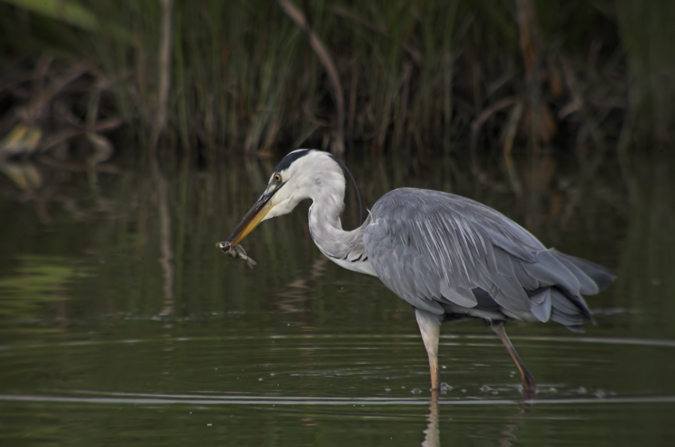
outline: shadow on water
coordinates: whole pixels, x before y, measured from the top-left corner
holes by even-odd
[[[445,324],[440,355],[445,392],[437,402],[429,397],[426,358],[410,308],[374,279],[339,269],[320,255],[308,234],[305,209],[261,225],[246,241],[246,250],[259,263],[254,271],[222,254],[213,244],[224,239],[262,190],[274,164],[272,160],[228,159],[199,170],[187,164],[153,165],[147,169],[110,165],[84,169],[29,164],[0,175],[0,216],[0,235],[0,422],[0,439],[14,445],[68,444],[77,445],[110,444],[102,433],[117,433],[116,442],[143,439],[143,444],[211,443],[215,440],[258,445],[450,445],[454,444],[593,445],[666,445],[675,433],[667,417],[675,408],[675,355],[675,254],[672,159],[637,158],[629,163],[588,163],[544,153],[515,159],[509,170],[487,160],[477,171],[459,159],[347,159],[368,207],[385,192],[399,186],[429,187],[469,196],[500,210],[533,231],[544,243],[612,267],[620,278],[610,290],[588,300],[599,322],[580,337],[554,325],[514,325],[508,333],[540,383],[537,400],[521,402],[517,372],[497,339],[479,323]],[[358,220],[353,191],[348,190],[345,225],[352,228]]]

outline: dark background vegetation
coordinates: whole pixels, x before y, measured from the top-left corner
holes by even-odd
[[[425,406],[310,406],[172,404],[164,406],[139,405],[134,397],[210,393],[227,396],[427,398],[428,362],[411,309],[374,278],[340,269],[317,251],[307,227],[306,203],[289,216],[263,223],[243,244],[259,265],[252,270],[216,250],[264,189],[277,159],[295,147],[314,147],[341,153],[357,181],[366,208],[389,190],[402,186],[443,190],[476,199],[522,224],[546,245],[608,266],[618,279],[605,293],[587,298],[598,323],[580,337],[557,325],[511,325],[508,332],[542,387],[542,397],[566,400],[570,405],[538,405],[528,416],[520,408],[475,401],[517,398],[517,373],[507,352],[480,322],[444,326],[443,380],[456,387],[442,400],[470,401],[470,405],[442,407],[435,432],[451,444],[574,445],[667,445],[673,434],[675,307],[675,160],[671,155],[675,100],[675,1],[667,0],[0,0],[0,445],[126,445],[221,443],[268,445],[412,445],[434,431]],[[348,230],[358,224],[356,195],[350,186],[342,221]],[[94,404],[92,399],[114,395],[127,406]]]
[[[284,152],[298,146],[320,147],[340,154],[345,150],[398,153],[405,151],[420,153],[487,150],[509,155],[513,147],[552,148],[560,151],[659,147],[672,140],[675,61],[675,2],[667,0],[403,0],[393,1],[207,0],[105,1],[83,0],[1,0],[0,11],[0,153],[4,159],[32,153],[61,158],[84,153],[96,165],[116,152],[151,152],[158,141],[169,150],[207,159],[221,152]]]

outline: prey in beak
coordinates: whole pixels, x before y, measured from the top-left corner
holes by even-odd
[[[216,247],[233,257],[243,260],[252,269],[257,263],[247,255],[245,249],[238,244],[242,240],[252,231],[257,227],[273,207],[273,203],[271,200],[274,195],[280,188],[280,182],[272,182],[236,227],[226,241],[216,243]]]
[[[223,252],[235,258],[238,258],[242,260],[252,269],[257,264],[252,258],[247,255],[245,249],[240,245],[232,246],[229,242],[226,241],[222,242],[217,242],[216,247],[220,248]]]

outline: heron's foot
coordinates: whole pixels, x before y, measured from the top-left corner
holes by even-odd
[[[503,323],[495,324],[490,326],[499,337],[515,363],[521,375],[521,380],[525,398],[532,398],[536,393],[536,384],[533,376],[526,367],[524,363],[519,356],[513,345],[506,334]]]
[[[536,383],[531,373],[526,369],[521,370],[521,378],[523,390],[523,397],[527,399],[533,399],[536,395]]]
[[[430,391],[440,391],[441,387],[440,384],[440,377],[438,371],[437,362],[430,359],[430,366],[431,386]]]

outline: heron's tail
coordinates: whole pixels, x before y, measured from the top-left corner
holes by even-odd
[[[591,279],[595,286],[588,290],[581,289],[581,294],[594,294],[607,288],[617,277],[609,270],[605,267],[587,260],[572,256],[553,249],[548,251],[553,253],[557,259],[575,275],[579,278],[582,275]]]
[[[534,316],[541,321],[551,320],[559,323],[574,331],[581,332],[584,321],[594,322],[591,312],[582,295],[594,295],[608,286],[616,278],[608,269],[592,262],[562,253],[553,249],[537,253],[537,268],[545,282],[551,281],[554,285],[529,291],[530,303],[530,309]]]
[[[594,319],[582,295],[593,295],[606,288],[616,279],[615,275],[608,269],[598,264],[560,252],[554,249],[548,251],[572,274],[579,284],[578,293],[565,286],[551,288],[551,320],[562,324],[572,331],[583,332],[582,324],[585,319],[595,324]]]

